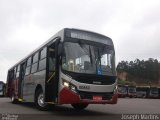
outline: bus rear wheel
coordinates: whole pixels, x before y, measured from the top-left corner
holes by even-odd
[[[39,90],[37,90],[35,97],[35,103],[37,108],[42,111],[47,111],[49,109],[49,105],[46,103],[45,102],[44,98],[45,100],[43,92],[40,88]]]
[[[17,104],[18,102],[18,101],[15,96],[14,92],[13,91],[11,98],[12,105],[13,104]]]
[[[77,110],[81,110],[85,109],[88,105],[89,104],[71,104],[73,108]]]

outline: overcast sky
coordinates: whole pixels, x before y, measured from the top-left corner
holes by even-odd
[[[71,28],[77,28],[84,29],[100,33],[112,38],[115,45],[116,55],[116,63],[122,60],[134,60],[137,58],[142,59],[155,58],[159,60],[160,54],[160,0],[0,0],[0,80],[6,81],[7,70],[17,62],[23,58],[61,29],[66,27]]]

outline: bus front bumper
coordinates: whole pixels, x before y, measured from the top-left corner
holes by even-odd
[[[91,99],[81,99],[81,98],[79,94],[72,91],[67,88],[64,87],[60,92],[59,97],[59,104],[76,104],[80,103],[85,104],[115,104],[117,103],[118,95],[116,94],[112,95],[111,99],[107,100],[95,99],[97,100]]]

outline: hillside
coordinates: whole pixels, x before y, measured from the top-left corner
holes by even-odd
[[[120,82],[122,82],[122,81],[134,83],[138,85],[145,85],[156,86],[160,86],[160,61],[159,63],[157,59],[149,58],[151,59],[145,60],[141,60],[137,59],[134,61],[122,61],[118,63],[117,68],[117,74]],[[125,76],[121,77],[123,72],[127,73],[126,74]]]

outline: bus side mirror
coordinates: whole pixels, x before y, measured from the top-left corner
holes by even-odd
[[[58,56],[61,56],[62,54],[62,43],[59,43],[58,46]]]

